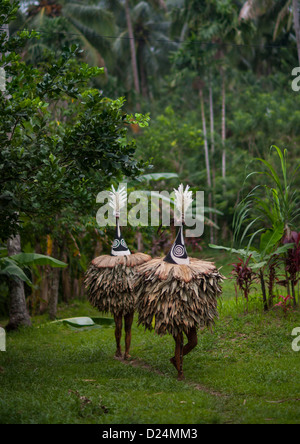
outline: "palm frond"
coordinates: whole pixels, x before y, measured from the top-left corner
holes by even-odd
[[[72,1],[68,1],[64,7],[62,11],[63,15],[76,20],[80,22],[87,27],[99,34],[103,34],[111,36],[115,35],[116,29],[115,21],[112,12],[105,9],[98,5],[85,5],[81,3]]]
[[[93,31],[86,27],[76,20],[69,18],[69,23],[73,29],[74,33],[76,32],[82,42],[85,52],[86,58],[89,63],[94,66],[102,67],[106,66],[106,59],[102,56],[100,48],[104,46],[107,52],[107,47],[104,43],[104,40]]]
[[[144,22],[148,20],[151,15],[151,9],[150,5],[146,2],[145,1],[141,1],[133,8],[132,13],[132,17],[134,22],[140,21],[138,22]]]

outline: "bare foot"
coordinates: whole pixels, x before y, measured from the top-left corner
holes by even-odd
[[[185,378],[183,372],[182,374],[178,374],[178,376],[177,380],[179,381],[183,381]]]
[[[124,356],[124,360],[128,360],[131,359],[131,355],[130,355],[127,353],[125,353]]]
[[[121,350],[117,350],[115,354],[115,358],[122,358],[122,355]]]

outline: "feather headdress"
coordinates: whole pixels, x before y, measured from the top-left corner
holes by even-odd
[[[115,186],[112,186],[112,190],[109,195],[110,196],[110,200],[109,204],[110,206],[114,211],[114,216],[118,218],[120,217],[120,211],[125,205],[127,201],[127,192],[125,187],[120,188],[116,191],[114,187]]]
[[[114,241],[112,246],[111,255],[114,256],[126,256],[131,254],[131,253],[121,233],[119,218],[120,218],[120,213],[121,209],[125,207],[127,200],[127,192],[125,187],[120,188],[116,191],[112,185],[112,190],[110,193],[110,200],[109,204],[114,211],[114,215],[116,218],[116,232]]]
[[[178,190],[174,189],[175,193],[175,206],[181,217],[181,221],[184,222],[186,212],[192,203],[193,202],[192,191],[189,191],[190,187],[188,186],[187,185],[185,190],[183,184],[181,184],[178,189]]]
[[[186,249],[184,239],[183,225],[184,223],[186,213],[188,209],[193,202],[192,191],[188,191],[190,187],[188,185],[185,190],[182,183],[176,191],[175,189],[175,206],[180,215],[180,221],[182,224],[179,230],[175,241],[170,251],[164,260],[164,261],[172,264],[183,265],[188,265],[190,262]]]

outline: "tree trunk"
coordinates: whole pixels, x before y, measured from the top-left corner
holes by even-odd
[[[264,276],[262,271],[261,270],[260,275],[261,286],[263,297],[264,312],[268,311],[268,307],[267,298],[265,282]]]
[[[64,302],[68,303],[72,297],[71,286],[70,268],[68,267],[67,267],[62,270],[62,297]],[[61,256],[60,260],[65,263],[68,263],[68,255],[67,251],[66,242],[64,242],[64,244],[62,248]]]
[[[221,69],[222,85],[222,144],[223,148],[222,157],[222,178],[226,180],[226,144],[225,146],[226,140],[226,89],[225,74],[223,69]]]
[[[293,3],[293,10],[294,24],[296,36],[297,48],[298,53],[299,67],[300,65],[300,32],[299,13],[299,0],[293,0],[292,5]]]
[[[73,297],[74,299],[78,299],[79,297],[80,291],[79,280],[76,278],[74,278],[73,281]]]
[[[214,130],[215,132],[214,125],[214,118],[213,97],[213,89],[211,84],[209,89],[210,101],[210,129],[211,143],[212,165],[212,175],[213,197],[213,207],[216,208],[215,193],[216,174],[215,159],[215,139]],[[217,213],[214,213],[214,222],[216,226],[218,224]],[[214,232],[214,242],[217,242],[217,229],[215,229]]]
[[[143,98],[147,99],[149,96],[148,84],[147,73],[145,65],[144,65],[142,57],[143,49],[144,44],[142,42],[139,46],[138,55],[137,53],[137,58],[139,69],[140,77],[141,91]]]
[[[18,278],[14,278],[9,280],[10,303],[9,306],[9,323],[6,328],[9,330],[16,330],[20,326],[31,326],[30,317],[27,310],[25,297],[24,282]],[[7,243],[8,256],[21,253],[21,243],[20,234],[10,238]]]
[[[135,92],[138,96],[140,93],[140,88],[138,71],[137,62],[136,51],[135,42],[132,24],[130,13],[130,9],[129,0],[125,0],[125,11],[128,31],[130,44],[131,58],[132,71],[133,75]],[[140,106],[138,102],[137,105],[138,111],[140,111]]]
[[[62,279],[63,297],[63,301],[67,303],[71,300],[72,296],[71,287],[71,279],[68,268],[66,268],[62,270]],[[65,262],[67,262],[67,254],[66,257],[62,260]]]
[[[210,103],[210,128],[211,144],[212,164],[212,177],[213,187],[215,187],[216,172],[215,167],[215,161],[214,157],[215,153],[215,144],[214,125],[214,118],[213,99],[213,90],[211,85],[209,89]]]
[[[42,272],[43,268],[41,266],[37,266],[37,276],[35,272],[32,275],[32,282],[34,287],[29,298],[27,298],[27,307],[29,307],[30,312],[33,316],[34,315],[40,314],[39,308],[41,299],[41,282]],[[36,243],[35,248],[35,252],[39,254],[43,254],[40,243]]]
[[[226,86],[225,73],[222,67],[221,69],[222,87],[222,145],[223,149],[222,154],[222,179],[224,180],[223,189],[223,193],[227,192],[226,191],[226,187],[225,182],[227,171],[227,164],[226,141]],[[222,239],[227,238],[227,234],[228,230],[227,223],[225,220],[222,227]]]
[[[60,272],[60,268],[52,268],[51,270],[49,292],[49,298],[48,311],[49,317],[52,321],[56,319],[58,299],[59,287]],[[59,247],[58,242],[55,238],[53,241],[53,248],[52,253],[54,258],[58,258]]]
[[[207,184],[209,189],[208,200],[208,204],[211,209],[212,207],[212,196],[211,189],[212,189],[211,174],[210,165],[209,152],[207,134],[206,123],[204,106],[203,91],[201,88],[199,91],[201,107],[202,122],[203,128],[204,143],[205,157],[207,176]],[[211,225],[210,228],[210,243],[214,243],[213,227]],[[211,221],[212,219],[212,214],[210,210],[209,212],[209,217]]]
[[[40,305],[39,310],[40,314],[47,312],[49,300],[48,301],[49,287],[49,281],[50,271],[51,269],[48,265],[47,267],[43,267],[42,274],[41,286],[40,297]]]
[[[292,292],[292,296],[294,308],[295,307],[297,306],[297,302],[295,288],[296,276],[294,275],[290,275],[291,286]]]

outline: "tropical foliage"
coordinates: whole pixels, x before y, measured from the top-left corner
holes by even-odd
[[[49,310],[49,302],[84,297],[82,278],[91,257],[109,251],[111,230],[97,227],[95,221],[97,192],[123,180],[127,181],[130,189],[172,190],[179,181],[189,183],[195,189],[205,191],[205,232],[203,238],[193,240],[188,247],[197,253],[207,244],[221,244],[240,253],[234,273],[245,299],[260,286],[266,310],[272,306],[278,282],[285,286],[287,294],[297,303],[297,292],[299,251],[296,235],[299,231],[299,189],[300,95],[291,88],[293,68],[299,65],[299,2],[295,0],[258,1],[218,0],[201,1],[179,0],[90,0],[85,2],[64,0],[22,0],[20,9],[16,2],[2,1],[1,6],[1,66],[6,72],[6,91],[0,98],[0,238],[4,249],[8,238],[20,235],[19,252],[41,254],[54,257],[69,266],[61,270],[35,264],[31,268],[32,288],[25,286],[27,306],[32,314]],[[172,230],[147,227],[134,233],[129,229],[124,231],[131,249],[162,254],[172,240]],[[7,301],[7,278],[1,277],[2,300]],[[56,314],[55,303],[51,318]]]
[[[248,300],[249,290],[256,272],[260,281],[263,300],[265,310],[273,306],[273,293],[276,280],[280,280],[276,277],[284,268],[285,280],[281,280],[281,284],[286,287],[289,297],[291,288],[294,307],[299,301],[299,294],[296,298],[295,286],[298,281],[299,265],[299,234],[292,230],[299,222],[299,195],[294,185],[294,180],[300,164],[290,173],[289,169],[287,151],[282,152],[278,147],[274,147],[279,161],[279,171],[264,159],[257,159],[257,161],[266,168],[262,171],[254,172],[250,176],[259,175],[260,181],[237,207],[234,220],[235,234],[234,238],[239,245],[247,244],[246,249],[231,249],[227,247],[227,250],[240,255],[247,259],[233,266],[237,284],[244,293],[244,297]],[[267,298],[265,278],[267,273],[269,294]],[[259,235],[259,244],[255,244],[255,238]],[[210,245],[214,248],[225,248]]]

